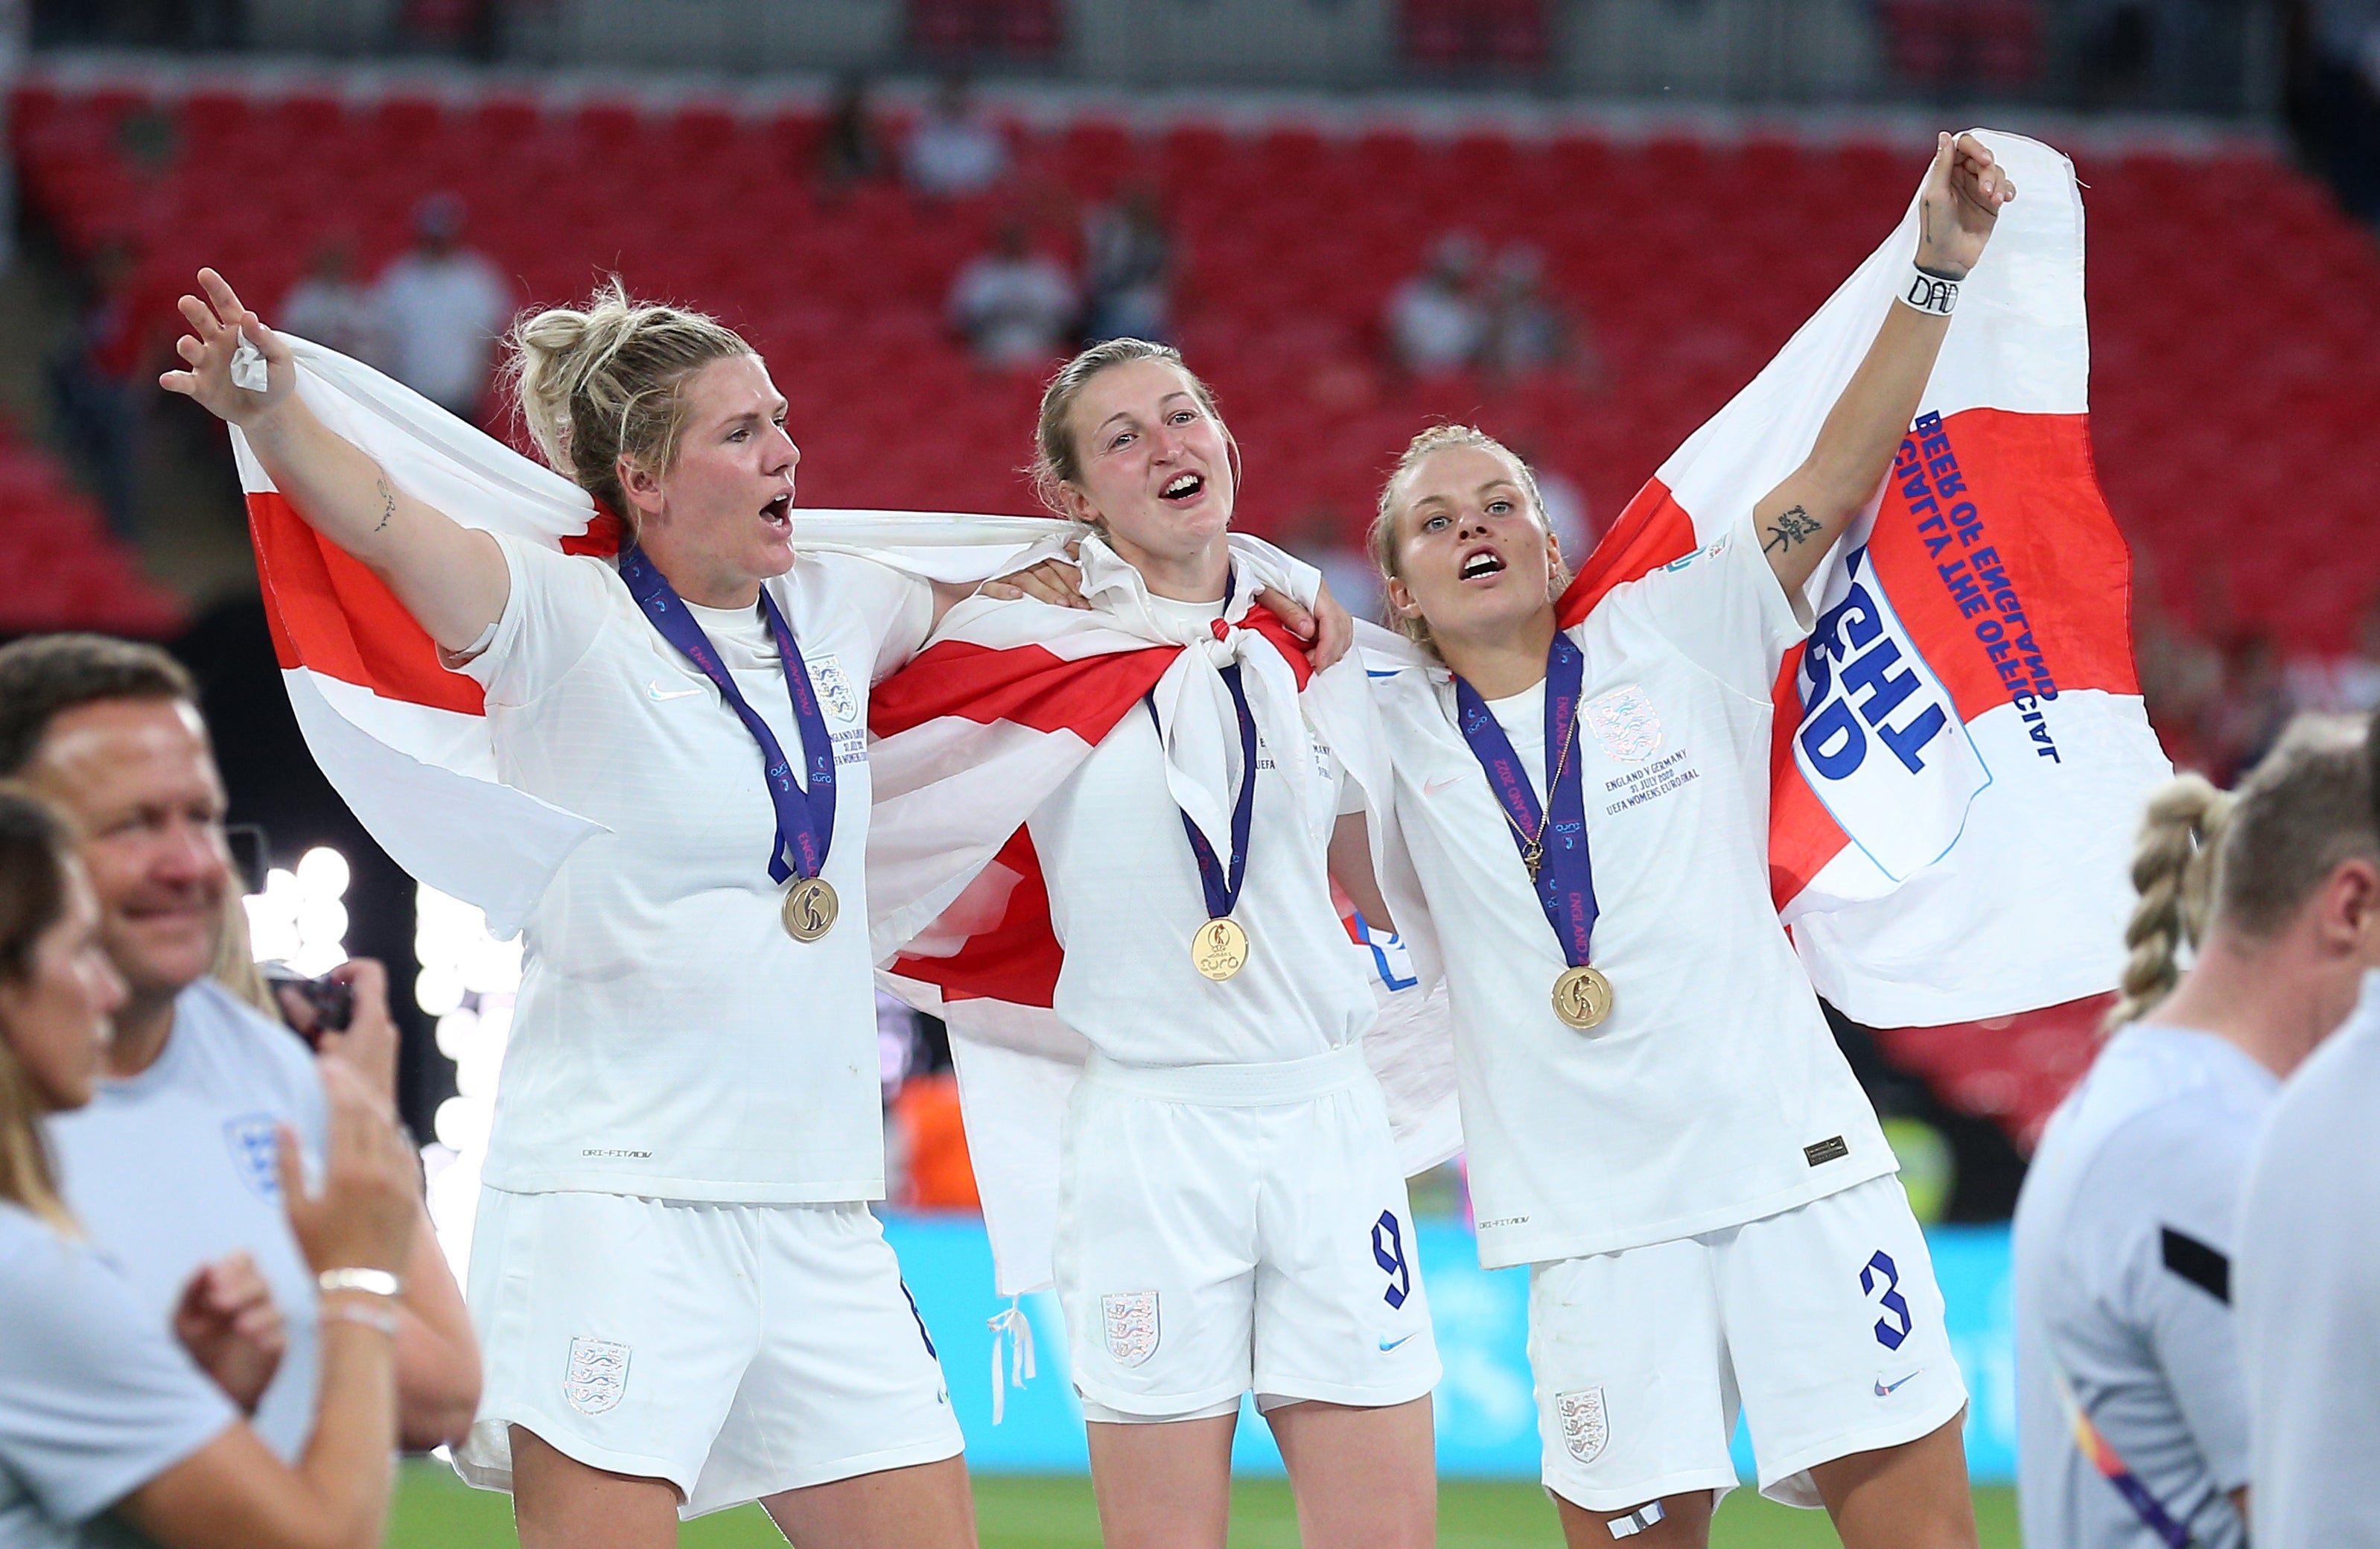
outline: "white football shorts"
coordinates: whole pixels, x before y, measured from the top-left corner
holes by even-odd
[[[1543,1483],[1556,1494],[1591,1511],[1615,1511],[1705,1488],[1718,1497],[1737,1482],[1729,1447],[1740,1408],[1747,1414],[1762,1494],[1790,1506],[1822,1506],[1807,1470],[1838,1458],[1917,1440],[1954,1419],[1968,1396],[1951,1352],[1927,1247],[1896,1176],[1886,1175],[1780,1214],[1699,1236],[1610,1253],[1532,1265],[1529,1344],[1543,1442]]]
[[[1354,1046],[1315,1058],[1276,1065],[1126,1068],[1097,1057],[1074,1092],[1066,1121],[1055,1275],[1068,1326],[1074,1381],[1091,1418],[1183,1419],[1230,1411],[1244,1392],[1258,1391],[1268,1408],[1305,1400],[1383,1408],[1427,1396],[1441,1374],[1418,1266],[1409,1200],[1377,1081]]]
[[[879,1224],[865,1204],[752,1204],[676,1201],[589,1192],[516,1193],[482,1188],[469,1264],[468,1299],[483,1353],[486,1389],[471,1434],[455,1453],[456,1470],[473,1486],[511,1489],[509,1427],[517,1423],[575,1460],[609,1471],[670,1481],[686,1519],[790,1490],[957,1456],[964,1447],[938,1360]]]

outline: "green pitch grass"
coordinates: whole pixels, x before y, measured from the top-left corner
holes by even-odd
[[[1087,1477],[978,1476],[975,1482],[982,1549],[1099,1549],[1098,1523]],[[509,1497],[468,1490],[443,1465],[416,1462],[405,1466],[389,1537],[389,1549],[513,1549]],[[1552,1506],[1533,1483],[1450,1481],[1442,1485],[1439,1543],[1443,1549],[1559,1549],[1561,1540]],[[1824,1514],[1783,1508],[1740,1490],[1723,1505],[1714,1526],[1713,1549],[1821,1549],[1839,1543]],[[1288,1486],[1280,1480],[1253,1480],[1234,1487],[1232,1549],[1293,1549],[1298,1543]],[[783,1549],[783,1540],[756,1506],[699,1519],[682,1530],[681,1543],[696,1549]],[[2013,1493],[2004,1488],[1982,1488],[1975,1496],[1983,1549],[2020,1549]]]

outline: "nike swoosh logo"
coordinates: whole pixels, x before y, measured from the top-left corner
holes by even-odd
[[[1410,1333],[1393,1341],[1384,1339],[1378,1340],[1378,1348],[1382,1352],[1392,1351],[1412,1338],[1414,1335]]]
[[[649,683],[648,692],[650,699],[657,702],[700,695],[703,691],[698,688],[673,690],[663,690],[658,680]]]
[[[1888,1386],[1879,1379],[1876,1381],[1874,1390],[1876,1397],[1886,1398],[1922,1372],[1923,1368],[1913,1372]]]
[[[1434,796],[1460,783],[1463,777],[1459,775],[1424,783],[1423,789],[1424,796]]]

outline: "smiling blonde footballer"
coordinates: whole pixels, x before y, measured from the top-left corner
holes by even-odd
[[[1385,488],[1372,538],[1394,617],[1415,646],[1403,669],[1373,677],[1396,762],[1395,817],[1441,949],[1454,1011],[1459,1086],[1483,1262],[1531,1265],[1531,1340],[1545,1467],[1571,1544],[1705,1545],[1714,1505],[1736,1481],[1728,1448],[1739,1405],[1748,1412],[1765,1494],[1829,1510],[1849,1549],[1969,1549],[1976,1542],[1958,1422],[1966,1401],[1925,1248],[1872,1109],[1840,1054],[1769,900],[1767,856],[1772,690],[1784,653],[1812,628],[1803,589],[1835,539],[1880,487],[1933,368],[1956,294],[2015,189],[1980,142],[1942,136],[1924,186],[1916,268],[1802,466],[1716,543],[1612,592],[1576,627],[1559,628],[1554,598],[1567,577],[1530,470],[1497,441],[1462,426],[1417,436]]]

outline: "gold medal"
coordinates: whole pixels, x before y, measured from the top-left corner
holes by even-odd
[[[839,902],[834,887],[820,876],[797,880],[785,894],[782,911],[784,929],[795,940],[807,943],[818,940],[832,929],[839,914]]]
[[[1190,945],[1193,965],[1203,977],[1218,982],[1231,979],[1245,967],[1250,956],[1250,945],[1245,930],[1230,918],[1215,918],[1199,926]]]
[[[1600,1025],[1613,1010],[1615,996],[1613,986],[1608,977],[1593,966],[1570,967],[1555,982],[1550,997],[1555,1013],[1569,1028],[1585,1032]]]

